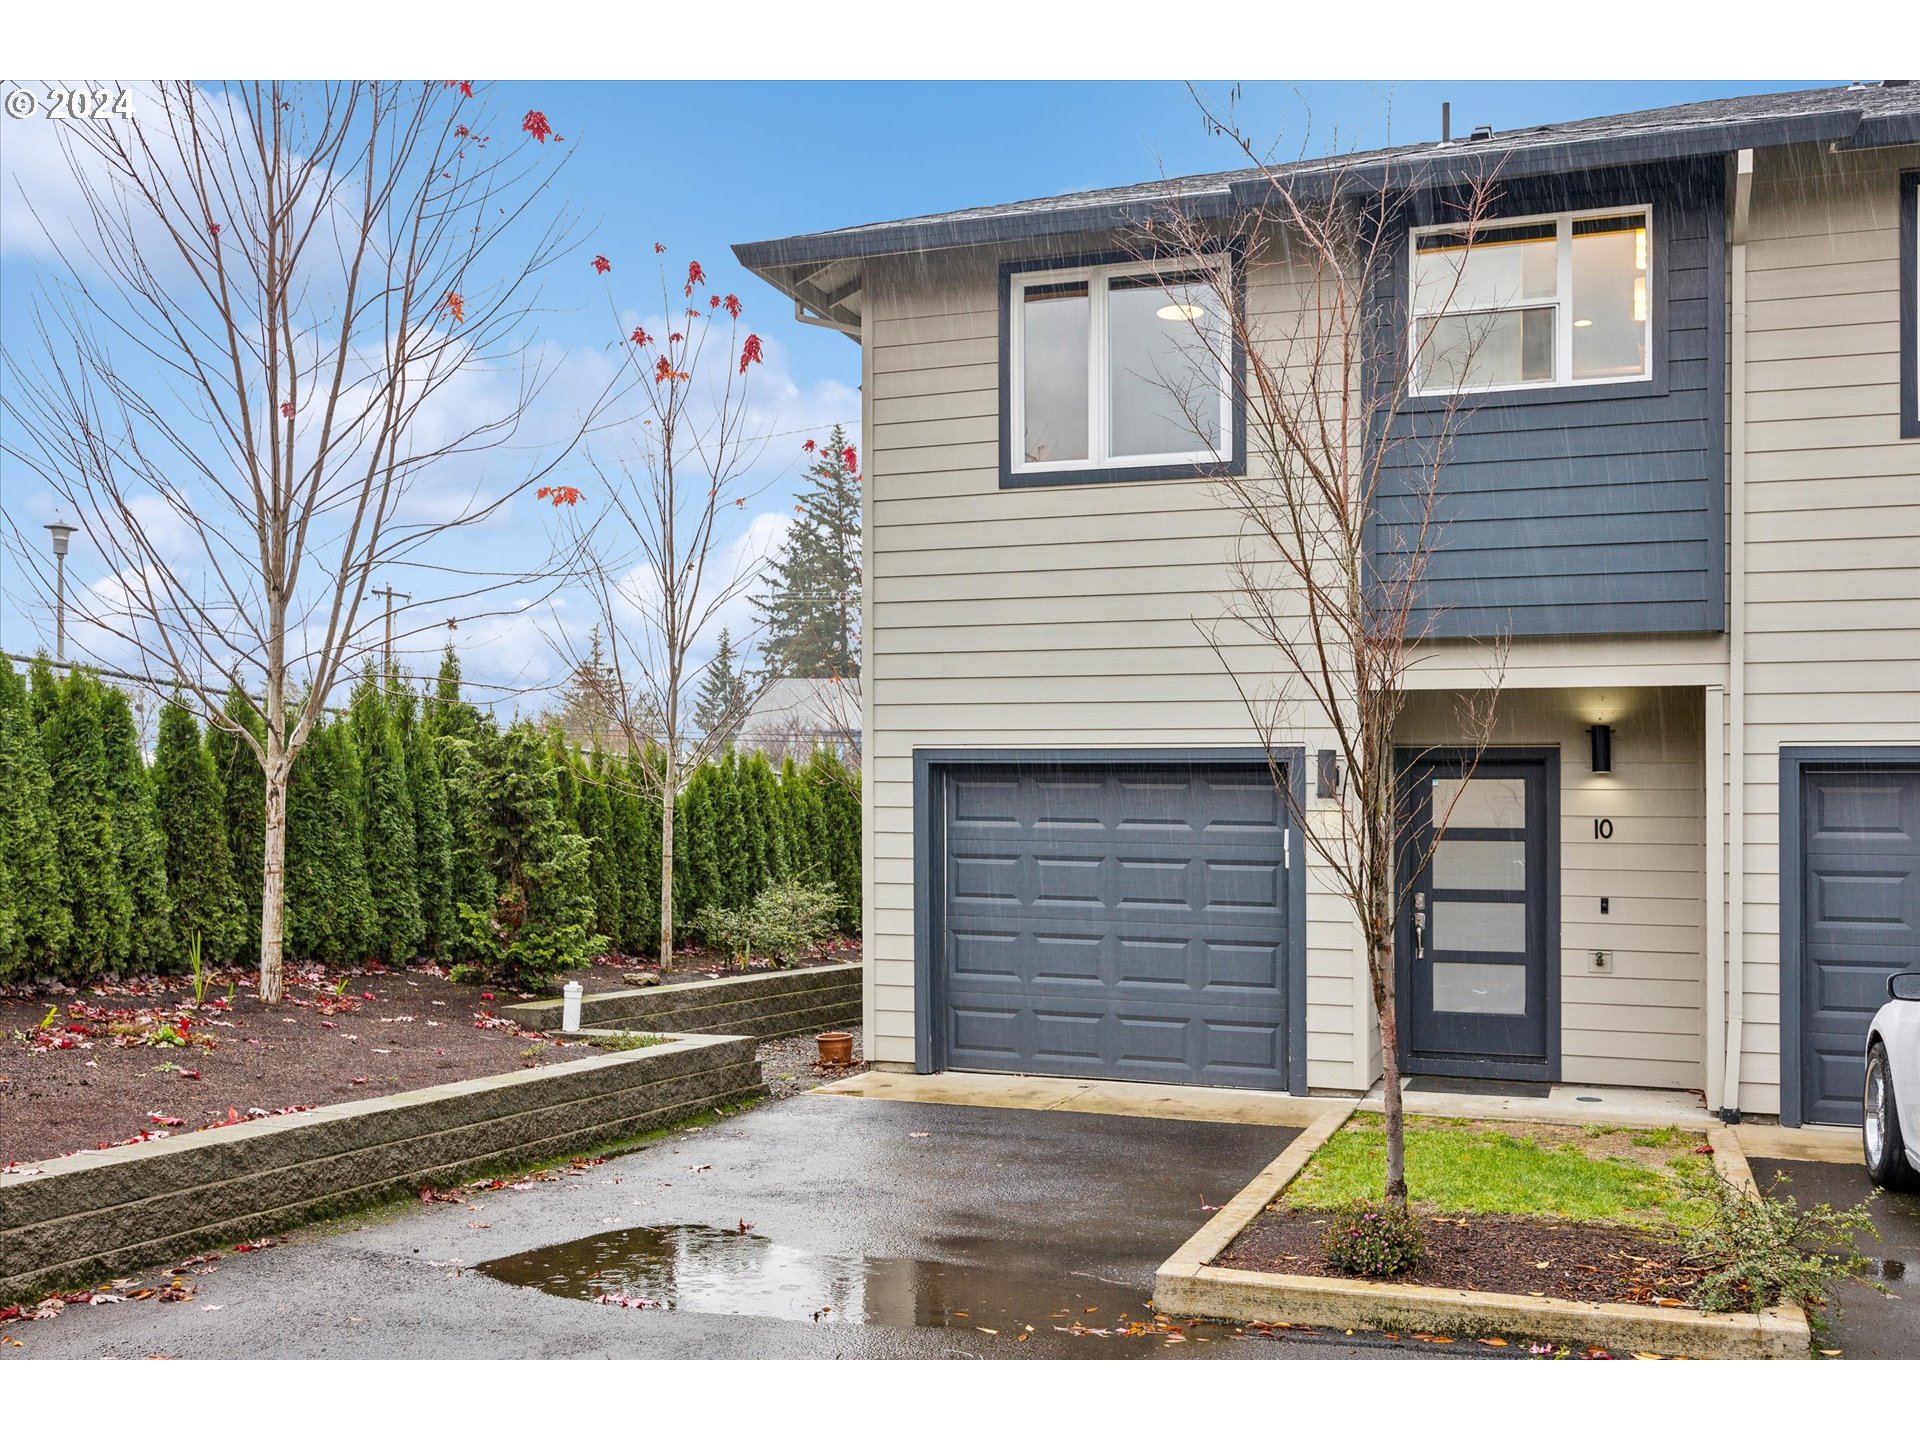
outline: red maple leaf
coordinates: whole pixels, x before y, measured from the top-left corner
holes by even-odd
[[[803,452],[812,453],[816,451],[818,447],[817,442],[813,439],[807,439],[802,446]]]
[[[464,124],[456,126],[454,133],[458,138],[468,138],[471,134],[470,128]]]
[[[544,112],[536,110],[530,110],[523,119],[522,129],[543,145],[553,130]]]
[[[658,254],[665,253],[666,247],[661,242],[655,242],[653,246],[654,253]]]
[[[664,355],[657,360],[654,378],[657,383],[664,383],[671,378],[673,371],[670,360]]]
[[[743,343],[739,363],[740,374],[745,374],[750,364],[763,363],[762,343],[757,334],[749,334]]]
[[[858,471],[857,453],[854,447],[848,446],[841,452],[841,457],[848,470]]]
[[[464,297],[456,291],[449,290],[442,303],[443,307],[447,310],[456,325],[464,322]]]
[[[737,295],[730,293],[721,298],[720,303],[727,312],[730,318],[737,319],[741,313],[742,305]]]
[[[684,334],[680,332],[672,332],[669,337],[669,343],[678,343],[684,340]]]
[[[636,326],[630,337],[632,343],[637,346],[645,346],[651,342],[651,338],[642,327]]]
[[[450,80],[442,83],[447,88],[458,88],[464,98],[472,98],[473,94],[472,84],[471,80],[455,81]]]
[[[542,486],[536,492],[536,499],[550,499],[555,508],[563,505],[572,506],[577,504],[582,496],[580,490],[572,486]]]
[[[221,231],[221,224],[214,222],[209,222],[207,227],[210,237],[217,241]]]
[[[280,405],[280,413],[283,418],[292,419],[296,413],[294,403],[290,401],[284,402]]]
[[[597,274],[607,274],[611,268],[609,260],[603,255],[596,255],[591,263]]]
[[[702,267],[697,260],[689,263],[684,294],[690,297],[694,292],[696,288],[704,284],[706,278]]]

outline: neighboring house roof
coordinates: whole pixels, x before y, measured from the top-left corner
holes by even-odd
[[[770,682],[746,713],[741,724],[741,735],[750,737],[757,733],[857,735],[860,727],[861,702],[858,680],[783,678]]]
[[[858,324],[859,258],[1132,226],[1173,204],[1200,218],[1256,204],[1274,176],[1284,176],[1294,188],[1312,189],[1314,182],[1418,188],[1491,175],[1533,175],[1612,164],[1639,163],[1803,142],[1831,143],[1841,150],[1920,142],[1920,87],[1905,81],[1738,97],[1493,133],[1485,138],[1426,142],[1300,160],[1271,167],[1233,170],[972,208],[737,245],[733,249],[742,264],[827,321],[848,330]]]

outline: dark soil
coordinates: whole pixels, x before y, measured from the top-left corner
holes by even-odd
[[[1425,1257],[1413,1268],[1393,1278],[1394,1282],[1484,1292],[1531,1295],[1579,1301],[1682,1305],[1699,1278],[1687,1266],[1684,1251],[1670,1241],[1641,1230],[1583,1222],[1555,1222],[1504,1216],[1444,1217],[1420,1216]],[[1215,1263],[1232,1268],[1332,1278],[1342,1275],[1322,1258],[1321,1241],[1330,1216],[1324,1211],[1272,1209],[1260,1215]]]
[[[590,1055],[582,1044],[553,1042],[497,1016],[497,1007],[518,998],[512,991],[452,983],[437,969],[290,974],[283,1004],[271,1010],[257,1000],[252,975],[220,975],[198,1011],[184,976],[0,997],[0,1166],[253,1118],[263,1114],[392,1093]]]

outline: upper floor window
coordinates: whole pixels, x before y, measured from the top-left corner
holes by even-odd
[[[1580,212],[1479,225],[1472,235],[1456,225],[1413,230],[1411,256],[1413,392],[1418,395],[1642,380],[1651,376],[1651,212],[1645,207],[1616,212]]]
[[[1160,265],[1142,262],[1016,273],[1009,277],[1011,472],[1033,474],[1207,464],[1221,459],[1232,450],[1231,363],[1233,336],[1222,306],[1229,261],[1224,256],[1197,267],[1190,261]]]

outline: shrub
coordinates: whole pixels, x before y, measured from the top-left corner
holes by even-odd
[[[1357,1200],[1333,1212],[1322,1241],[1323,1254],[1328,1263],[1343,1274],[1367,1278],[1385,1278],[1404,1273],[1421,1259],[1424,1251],[1416,1221],[1409,1210],[1372,1200]]]
[[[700,913],[700,925],[709,942],[725,950],[743,968],[753,953],[761,953],[783,965],[791,963],[832,935],[840,897],[833,886],[789,880],[767,887],[745,905],[730,907],[709,906]]]
[[[1773,1184],[1764,1191],[1735,1186],[1711,1171],[1682,1182],[1704,1205],[1706,1218],[1690,1238],[1689,1262],[1704,1272],[1691,1298],[1702,1311],[1756,1311],[1785,1302],[1814,1308],[1824,1304],[1837,1281],[1859,1272],[1868,1263],[1858,1250],[1855,1235],[1862,1230],[1876,1235],[1865,1201],[1843,1212],[1823,1203],[1803,1210],[1792,1197],[1777,1194],[1786,1177],[1777,1173]]]

